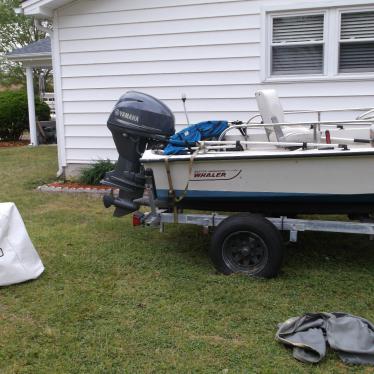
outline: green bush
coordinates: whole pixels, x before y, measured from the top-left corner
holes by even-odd
[[[0,140],[18,140],[24,131],[29,128],[28,111],[28,106],[27,95],[25,91],[6,91],[0,93]],[[45,103],[40,101],[38,97],[35,98],[36,108],[36,117],[42,121],[50,119],[50,107]]]
[[[49,121],[51,117],[50,116],[50,107],[46,103],[42,101],[38,98],[36,98],[35,103],[35,108],[36,116],[37,120],[42,121]]]
[[[112,171],[115,167],[115,163],[113,163],[109,160],[101,160],[86,168],[82,170],[79,180],[80,183],[90,185],[99,185],[101,180],[104,178],[106,172]]]

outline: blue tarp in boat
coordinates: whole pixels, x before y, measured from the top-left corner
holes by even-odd
[[[188,127],[175,134],[171,137],[167,146],[164,150],[164,154],[167,155],[185,154],[188,153],[188,147],[194,146],[197,141],[218,138],[221,133],[228,127],[228,121],[208,121],[195,124]]]

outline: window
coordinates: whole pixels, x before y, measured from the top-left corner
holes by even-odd
[[[343,13],[341,15],[340,50],[339,55],[339,73],[362,72],[374,72],[374,11],[369,12]]]
[[[263,77],[279,80],[286,79],[300,79],[309,78],[313,79],[355,77],[365,77],[369,73],[374,73],[374,6],[363,8],[340,8],[332,7],[325,9],[286,11],[270,12],[266,14],[267,24],[267,46],[263,48],[266,61]]]
[[[271,53],[272,57],[271,66],[271,71],[272,75],[319,74],[323,74],[324,70],[324,14],[318,14],[316,15],[306,15],[298,16],[276,17],[273,18]]]

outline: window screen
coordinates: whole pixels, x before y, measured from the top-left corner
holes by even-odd
[[[317,74],[323,74],[324,70],[324,14],[318,14],[316,15],[286,16],[273,18],[273,24],[271,48],[271,75],[277,75]]]
[[[340,48],[339,63],[339,72],[343,73],[354,72],[374,72],[374,11],[366,12],[342,13],[341,18]]]

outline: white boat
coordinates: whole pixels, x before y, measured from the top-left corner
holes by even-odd
[[[311,213],[354,213],[374,211],[374,173],[370,172],[374,164],[374,151],[369,148],[342,150],[298,150],[281,152],[277,149],[272,151],[253,151],[202,153],[195,157],[191,173],[189,170],[190,156],[173,156],[168,159],[173,189],[177,198],[183,197],[179,205],[196,209],[210,210],[263,212],[268,214]],[[170,188],[165,162],[165,156],[158,155],[151,151],[146,151],[141,160],[144,167],[152,169],[155,181],[157,199],[168,201]]]
[[[265,214],[280,215],[303,213],[341,213],[355,215],[367,215],[374,212],[374,167],[373,129],[374,119],[372,110],[368,110],[360,117],[351,121],[320,121],[290,123],[285,121],[285,116],[275,90],[265,90],[255,93],[259,108],[259,114],[246,124],[231,123],[218,140],[201,141],[189,147],[189,153],[181,155],[164,155],[162,146],[173,133],[174,119],[169,109],[155,99],[141,93],[130,93],[121,98],[109,119],[108,126],[112,132],[120,157],[116,171],[108,174],[104,181],[105,184],[120,188],[120,198],[106,197],[105,206],[116,205],[118,216],[137,209],[140,204],[146,204],[147,200],[143,198],[145,175],[151,175],[157,206],[171,209],[175,207],[203,210],[260,212]],[[262,121],[254,122],[259,116]]]

